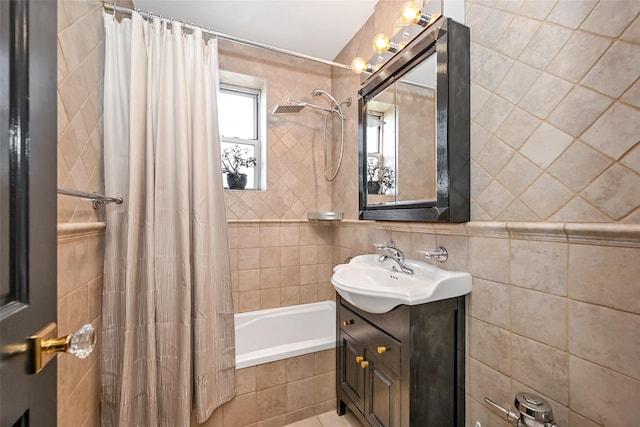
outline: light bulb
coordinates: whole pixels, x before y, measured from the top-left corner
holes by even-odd
[[[414,1],[410,1],[405,3],[402,7],[401,12],[401,17],[403,25],[416,24],[419,22],[422,14],[420,9]]]
[[[373,50],[377,53],[382,53],[387,51],[391,48],[391,43],[388,37],[382,33],[378,33],[374,38],[372,42]]]
[[[404,4],[401,10],[401,20],[403,25],[416,24],[425,27],[432,21],[433,16],[435,20],[436,15],[431,16],[423,14],[417,4],[411,1]]]
[[[361,57],[355,57],[351,63],[351,67],[352,71],[358,74],[360,74],[363,72],[371,70],[369,65],[365,59]]]

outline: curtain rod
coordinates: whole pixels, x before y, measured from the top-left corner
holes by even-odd
[[[153,13],[119,6],[114,3],[103,2],[104,9],[108,11],[131,15],[134,11],[147,18],[157,18],[164,22],[178,22],[184,27],[192,30],[199,29],[205,34],[213,36],[218,38],[235,42],[276,52],[303,59],[309,60],[344,69],[351,70],[350,66],[332,61],[326,60],[301,53],[276,47],[261,43],[218,32],[195,25],[181,20],[165,18]]]
[[[97,193],[89,193],[81,191],[66,188],[62,187],[57,187],[57,193],[59,194],[76,197],[83,198],[91,200],[93,204],[93,208],[96,209],[100,204],[105,205],[110,203],[123,204],[123,199],[119,197],[116,198],[102,195]]]

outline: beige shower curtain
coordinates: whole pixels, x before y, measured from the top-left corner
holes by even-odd
[[[217,40],[203,41],[200,30],[187,35],[177,23],[169,28],[158,20],[147,22],[135,13],[120,23],[105,13],[104,148],[106,193],[124,197],[124,204],[108,206],[103,300],[102,357],[102,427],[188,427],[193,407],[199,423],[204,422],[216,407],[235,396],[235,354],[229,256],[221,176],[216,102],[217,74]]]

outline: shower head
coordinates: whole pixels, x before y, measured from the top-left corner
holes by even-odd
[[[294,114],[299,112],[306,107],[310,107],[324,111],[328,113],[331,112],[335,112],[334,110],[328,109],[314,104],[299,100],[289,97],[286,105],[277,104],[273,111],[273,114]]]
[[[293,114],[298,113],[306,106],[302,105],[283,105],[277,104],[271,113],[276,114]]]

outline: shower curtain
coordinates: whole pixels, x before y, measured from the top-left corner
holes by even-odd
[[[108,206],[102,320],[102,427],[109,427],[189,427],[192,408],[199,423],[204,422],[216,407],[235,396],[235,351],[229,256],[223,192],[216,104],[217,72],[217,40],[203,41],[201,30],[185,35],[177,22],[168,27],[158,20],[147,22],[136,13],[119,24],[113,16],[105,14],[104,151],[106,193],[124,197],[124,204]]]

